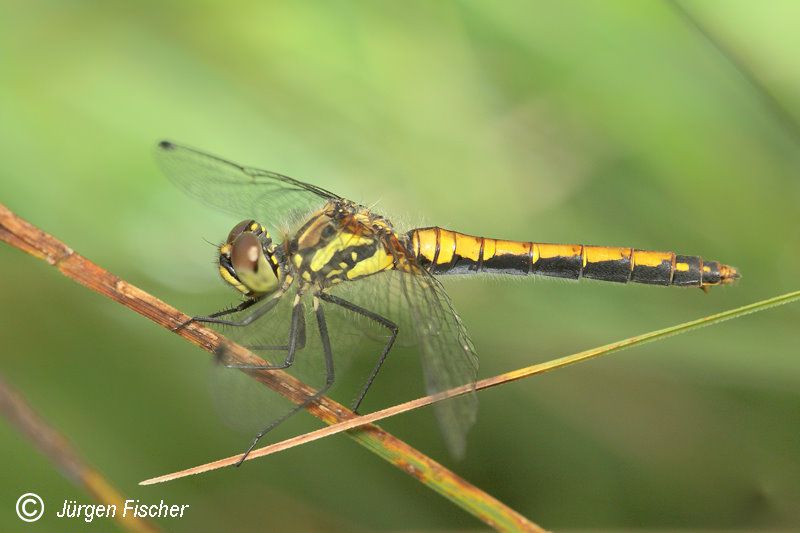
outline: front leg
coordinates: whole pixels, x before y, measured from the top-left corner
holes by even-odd
[[[248,325],[260,318],[274,308],[287,290],[283,289],[271,295],[269,301],[239,321],[232,321],[220,319],[219,316],[223,316],[247,309],[256,303],[262,301],[262,299],[252,299],[244,302],[235,308],[218,312],[207,316],[194,317],[189,322],[193,321],[205,323],[217,324],[236,327],[243,327]]]
[[[206,316],[195,316],[177,326],[173,331],[177,331],[187,326],[193,322],[208,323],[220,323],[213,320],[219,317],[239,312],[247,309],[259,301],[259,299],[252,298],[240,303],[234,307],[215,312]]]
[[[263,436],[299,411],[307,407],[321,398],[333,386],[335,378],[333,358],[327,325],[322,307],[320,306],[319,301],[315,296],[313,301],[314,309],[316,316],[326,370],[325,385],[293,407],[287,412],[281,416],[275,419],[257,434],[249,447],[244,453],[236,464],[237,467],[241,465]]]
[[[293,304],[292,317],[288,337],[288,344],[285,346],[272,346],[258,345],[246,346],[252,350],[286,350],[286,355],[283,363],[277,364],[256,365],[250,364],[223,364],[228,368],[255,370],[273,370],[289,368],[294,362],[296,351],[301,349],[305,346],[306,338],[305,309],[301,299],[301,295],[297,295]]]

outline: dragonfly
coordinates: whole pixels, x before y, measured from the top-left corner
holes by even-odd
[[[383,328],[386,334],[380,353],[351,407],[356,413],[395,344],[401,328],[398,321],[380,311],[395,306],[403,309],[422,361],[425,388],[430,395],[477,381],[478,357],[466,329],[438,277],[477,275],[488,273],[528,276],[537,275],[576,280],[583,278],[620,283],[709,288],[734,283],[740,276],[735,267],[694,256],[633,248],[515,241],[471,235],[435,226],[399,232],[388,218],[368,208],[320,187],[272,172],[244,166],[195,149],[165,140],[157,144],[156,158],[163,171],[179,189],[218,210],[248,217],[233,227],[219,247],[216,265],[223,281],[237,291],[242,300],[236,305],[204,316],[193,317],[191,321],[253,331],[264,326],[281,301],[292,301],[285,341],[275,345],[252,344],[248,348],[282,353],[282,362],[259,365],[225,364],[230,367],[249,370],[289,369],[307,344],[306,309],[309,299],[325,366],[323,387],[261,428],[239,461],[240,465],[264,435],[326,394],[336,381],[335,362],[326,312],[343,310]],[[464,456],[467,433],[476,420],[477,402],[475,392],[435,404],[435,413],[450,453],[457,458]],[[355,283],[374,287],[367,305],[349,300],[340,289]],[[277,235],[268,231],[286,220],[294,220],[293,228]]]

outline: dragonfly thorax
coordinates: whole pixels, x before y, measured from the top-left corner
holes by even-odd
[[[246,296],[261,296],[274,292],[281,284],[282,273],[276,253],[276,247],[270,235],[264,226],[252,220],[244,220],[238,224],[231,230],[225,243],[219,247],[219,272],[223,280]]]
[[[394,268],[398,258],[406,251],[399,243],[390,223],[382,217],[371,212],[367,208],[348,201],[331,201],[310,217],[297,233],[288,248],[288,262],[295,276],[303,281],[323,288],[345,281],[352,281]]]

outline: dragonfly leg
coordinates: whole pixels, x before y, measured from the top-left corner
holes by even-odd
[[[173,331],[177,331],[185,327],[194,322],[213,322],[213,319],[242,311],[250,307],[260,300],[253,298],[255,299],[249,299],[231,308],[215,312],[205,316],[199,316],[193,317],[177,326]]]
[[[333,359],[329,335],[323,309],[319,304],[319,300],[315,296],[314,301],[314,308],[324,356],[326,368],[326,376],[325,385],[309,396],[280,417],[274,420],[262,430],[258,433],[249,447],[236,464],[237,467],[241,465],[263,436],[296,413],[313,403],[325,394],[331,388],[334,383],[335,379]]]
[[[390,331],[390,336],[377,362],[352,405],[351,410],[356,412],[380,370],[388,355],[395,341],[399,331],[398,327],[395,323],[384,317],[367,309],[363,308],[336,296],[321,292],[318,295],[320,299],[339,306],[363,316],[376,322]]]
[[[300,323],[298,327],[298,336],[295,349],[298,351],[304,349],[306,342],[306,327],[304,314],[300,318]],[[265,351],[271,350],[278,351],[285,351],[289,350],[289,344],[284,345],[246,345],[247,348],[251,350],[258,351],[264,350]],[[291,328],[290,330],[290,339],[291,337]]]
[[[252,350],[285,350],[287,353],[283,363],[270,365],[224,364],[228,368],[259,370],[270,370],[285,369],[289,367],[293,364],[296,352],[305,346],[306,340],[305,310],[301,299],[298,297],[293,304],[292,317],[289,331],[288,344],[284,346],[252,345],[246,347]]]
[[[247,326],[273,309],[277,304],[283,294],[285,294],[285,290],[281,290],[270,297],[270,300],[245,317],[238,321],[223,320],[217,317],[237,312],[246,309],[250,307],[260,300],[249,300],[230,310],[221,311],[207,316],[194,317],[190,320],[196,322],[217,324],[236,327],[242,327]]]

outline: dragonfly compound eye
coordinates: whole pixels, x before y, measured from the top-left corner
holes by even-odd
[[[226,243],[233,243],[239,235],[248,230],[254,222],[251,218],[243,221],[239,223],[230,231],[226,241]]]
[[[246,272],[257,273],[259,266],[259,260],[262,255],[261,246],[259,241],[256,236],[248,232],[238,234],[233,243],[231,251],[231,262],[238,276]]]
[[[236,238],[230,246],[230,263],[234,270],[238,281],[251,295],[265,294],[274,291],[279,285],[278,275],[264,251],[262,241],[253,233],[249,231],[244,231]]]

